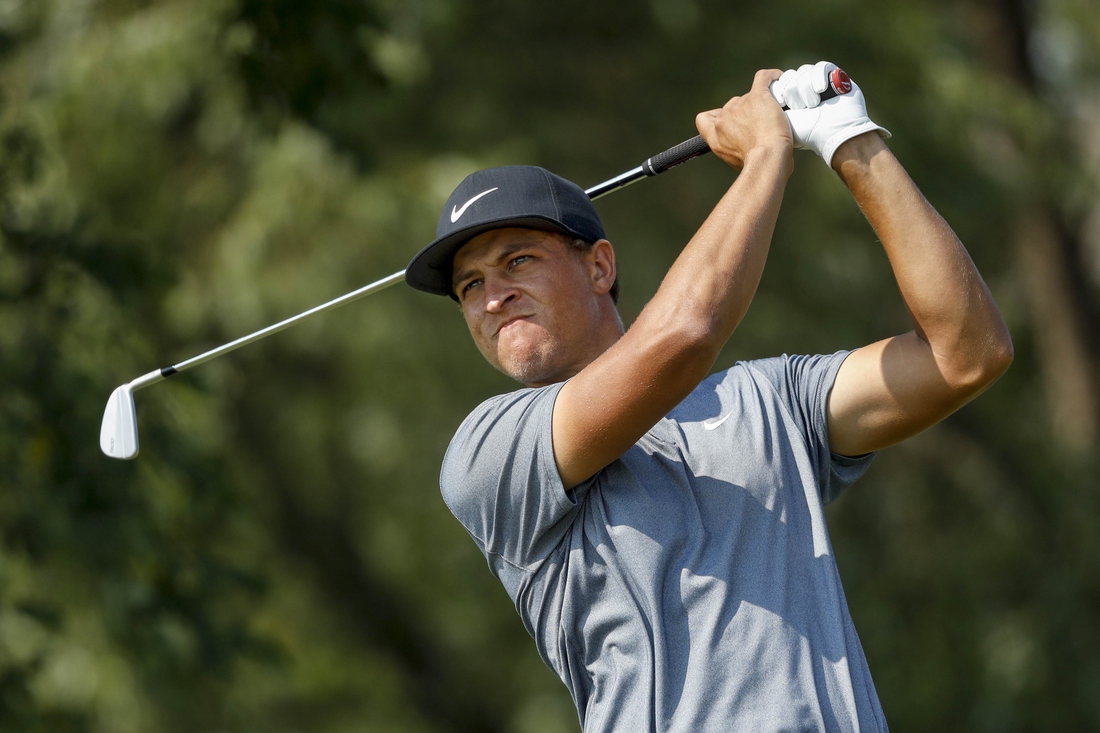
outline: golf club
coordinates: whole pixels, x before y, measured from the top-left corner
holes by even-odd
[[[389,287],[403,280],[406,271],[402,270],[356,290],[250,334],[173,365],[152,371],[116,388],[109,398],[101,425],[100,446],[103,453],[112,458],[131,459],[138,455],[139,445],[137,419],[134,392],[256,341],[267,337],[308,319]],[[612,193],[648,176],[655,176],[677,165],[709,152],[709,148],[699,135],[646,160],[638,167],[585,191],[593,200]]]
[[[248,344],[274,334],[310,318],[389,287],[404,279],[405,271],[402,270],[335,299],[181,362],[150,372],[116,388],[109,398],[101,425],[100,446],[103,453],[112,458],[131,459],[138,455],[139,445],[136,409],[133,393],[181,372],[228,353]],[[588,189],[585,193],[593,200],[608,195],[644,178],[658,175],[671,168],[709,152],[709,147],[701,136],[696,136],[644,161],[641,165]],[[829,86],[821,95],[821,102],[851,90],[851,83],[845,72],[836,68],[829,77]]]

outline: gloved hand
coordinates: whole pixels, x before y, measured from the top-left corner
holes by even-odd
[[[789,108],[786,114],[792,130],[796,148],[809,148],[821,156],[830,167],[833,154],[840,145],[853,137],[871,131],[877,131],[885,138],[891,137],[890,132],[869,119],[863,94],[855,82],[851,82],[851,91],[821,102],[821,93],[828,89],[830,74],[838,67],[830,62],[821,61],[814,65],[803,65],[797,70],[788,70],[771,86],[772,94],[780,104]]]

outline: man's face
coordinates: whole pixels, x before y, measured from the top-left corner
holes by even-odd
[[[453,284],[471,334],[481,353],[496,368],[520,382],[536,387],[572,377],[598,354],[593,353],[601,315],[599,287],[593,283],[599,272],[591,256],[574,250],[563,235],[524,228],[507,228],[488,231],[470,240],[454,257]]]

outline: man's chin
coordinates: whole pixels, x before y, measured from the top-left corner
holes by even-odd
[[[545,339],[543,334],[533,334],[523,327],[527,324],[516,324],[512,330],[499,334],[496,344],[494,365],[507,376],[525,384],[529,384],[547,373],[548,362],[552,360],[554,350]]]
[[[545,354],[536,352],[522,355],[512,355],[499,363],[498,369],[511,378],[528,386],[543,386],[561,381],[567,377],[560,377],[561,371],[561,366],[555,363]]]
[[[541,365],[529,364],[511,365],[501,368],[502,372],[513,379],[527,386],[534,387],[543,386],[564,380],[555,378],[555,370],[550,370]]]

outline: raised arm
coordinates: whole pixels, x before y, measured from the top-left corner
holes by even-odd
[[[982,278],[955,233],[925,199],[878,135],[871,132],[848,140],[838,150],[831,161],[880,238],[913,321],[914,331],[866,346],[850,355],[840,368],[827,404],[831,450],[842,455],[860,455],[894,444],[935,424],[986,389],[1007,369],[1014,355],[1008,330]]]
[[[674,263],[657,292],[627,333],[565,385],[557,397],[553,417],[553,443],[558,470],[566,487],[573,487],[624,454],[641,436],[693,390],[709,372],[721,348],[747,311],[762,273],[787,180],[792,170],[792,138],[787,119],[768,91],[768,85],[781,75],[775,70],[757,72],[751,92],[730,100],[722,109],[701,113],[695,123],[713,151],[742,172]]]

